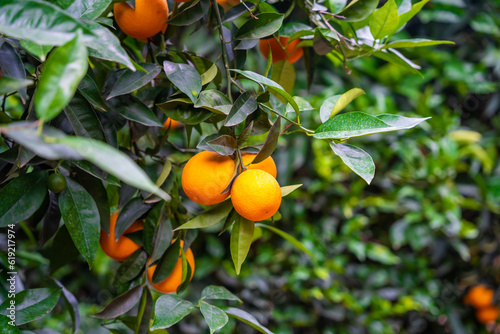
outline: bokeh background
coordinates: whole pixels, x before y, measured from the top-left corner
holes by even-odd
[[[432,118],[415,129],[366,137],[350,141],[373,155],[377,170],[372,184],[368,185],[346,167],[325,142],[310,140],[302,134],[283,136],[273,157],[277,164],[279,184],[304,184],[301,188],[285,198],[280,210],[282,217],[276,224],[281,229],[297,237],[317,257],[314,261],[275,234],[260,230],[239,276],[235,274],[229,252],[229,234],[218,237],[218,226],[200,231],[192,246],[196,259],[196,273],[185,298],[195,300],[207,284],[223,285],[243,299],[243,308],[276,333],[458,333],[485,333],[489,330],[475,319],[473,309],[464,305],[462,299],[467,288],[478,283],[486,284],[497,290],[500,279],[499,237],[500,233],[500,166],[498,156],[500,141],[500,1],[433,0],[406,27],[398,38],[424,38],[455,41],[456,45],[403,50],[404,54],[422,67],[420,76],[372,57],[354,60],[348,64],[353,73],[347,74],[342,65],[325,58],[318,60],[313,84],[308,90],[303,60],[295,64],[298,75],[294,94],[305,98],[318,109],[326,98],[356,87],[364,89],[367,94],[356,99],[347,109],[375,114],[386,113]],[[78,298],[82,315],[81,333],[110,333],[88,315],[96,312],[124,288],[111,284],[117,264],[100,252],[91,273],[83,260],[74,261],[55,271],[54,275]],[[46,282],[40,271],[49,274],[48,260],[58,254],[36,254],[37,245],[28,233],[19,233],[18,265],[24,268],[24,285],[35,287]],[[201,31],[191,35],[188,28],[174,40],[189,49],[213,59],[218,41]],[[61,304],[51,316],[39,321],[39,325],[63,333],[70,332],[71,319]],[[202,318],[192,315],[170,329],[169,333],[209,333]],[[254,333],[253,329],[232,319],[220,333]],[[247,60],[247,67],[262,72],[265,62],[256,48]],[[318,111],[301,115],[306,124],[320,123]],[[185,134],[181,128],[173,135],[176,142],[186,145]],[[127,333],[126,329],[110,323],[115,333]],[[195,148],[198,138],[194,138],[190,145]]]

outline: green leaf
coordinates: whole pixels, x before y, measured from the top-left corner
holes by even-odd
[[[46,288],[39,288],[37,289],[29,289],[18,292],[15,296],[15,318],[17,326],[25,324],[42,318],[48,315],[55,307],[61,295],[61,288],[56,288],[52,289]],[[5,315],[9,315],[9,308],[11,299],[6,299],[0,307],[0,314]]]
[[[168,20],[167,19],[167,23],[174,26],[187,26],[195,23],[201,20],[203,16],[207,14],[210,6],[210,0],[196,0],[192,1],[186,6],[181,7],[181,10]]]
[[[106,99],[108,100],[114,97],[122,95],[128,94],[138,89],[151,82],[161,71],[161,67],[157,65],[149,63],[138,63],[145,71],[133,71],[129,69],[123,69]]]
[[[195,68],[186,64],[180,63],[176,63],[168,61],[163,61],[163,67],[167,77],[172,83],[176,87],[182,92],[188,96],[194,105],[202,88],[202,80],[200,75]]]
[[[179,258],[180,250],[180,238],[177,238],[174,243],[171,244],[163,254],[159,260],[153,274],[152,280],[153,284],[159,283],[165,280],[173,271],[176,265]]]
[[[227,200],[220,203],[196,217],[187,222],[173,231],[184,229],[191,229],[202,228],[214,225],[220,221],[229,214],[232,208],[232,204],[230,200]]]
[[[8,42],[4,42],[0,47],[0,69],[1,67],[4,75],[13,79],[17,79],[21,82],[26,81],[26,73],[23,62],[13,46]],[[22,99],[23,103],[25,103],[27,98],[27,91],[25,87],[27,85],[21,85],[17,84],[19,86],[17,89]],[[5,90],[2,87],[0,90]]]
[[[236,33],[235,38],[240,40],[245,39],[258,39],[263,38],[269,36],[273,34],[279,30],[282,24],[284,18],[284,14],[272,13],[262,13],[257,15],[256,14],[257,19],[252,19],[248,20],[240,27]]]
[[[257,110],[258,105],[256,99],[247,91],[240,95],[235,102],[232,108],[225,121],[225,127],[237,125],[246,119],[246,117],[250,115]]]
[[[101,14],[105,12],[105,11],[112,2],[112,0],[76,0],[71,3],[69,7],[64,10],[71,15],[76,18],[80,18],[81,17],[90,20],[94,20],[98,18]]]
[[[241,299],[236,296],[224,287],[220,286],[211,285],[204,288],[201,295],[201,299],[209,299],[226,300],[230,300],[237,301],[241,304],[242,303]]]
[[[83,137],[91,138],[102,141],[105,141],[104,130],[100,121],[89,102],[80,94],[76,93],[64,110],[64,112],[76,135]]]
[[[345,108],[349,104],[355,99],[366,93],[362,89],[354,88],[341,95],[336,95],[325,100],[321,107],[320,112],[320,118],[322,122],[327,122],[325,121],[333,117]]]
[[[92,78],[87,74],[81,81],[78,87],[78,91],[95,107],[102,111],[106,111],[106,107],[100,92],[96,84]]]
[[[57,116],[69,102],[75,93],[79,83],[86,74],[88,65],[87,60],[87,50],[82,41],[81,34],[77,36],[62,46],[55,49],[49,56],[42,69],[42,73],[35,94],[34,100],[36,113],[38,118],[44,121],[49,121]]]
[[[372,34],[375,39],[380,39],[393,33],[397,30],[399,20],[399,16],[396,4],[394,0],[388,0],[384,5],[373,13],[370,19],[369,23],[369,27]]]
[[[65,301],[66,307],[68,310],[72,319],[73,327],[73,332],[74,334],[78,331],[80,324],[80,319],[81,319],[79,310],[79,306],[78,301],[74,295],[61,284],[58,280],[54,279],[53,279],[56,284],[62,289],[62,295]]]
[[[263,161],[270,156],[274,151],[277,146],[280,133],[281,129],[281,118],[279,116],[269,131],[268,135],[262,147],[259,152],[254,158],[252,162],[253,164],[258,163]]]
[[[336,144],[332,142],[330,145],[335,154],[338,155],[347,166],[362,178],[370,185],[375,173],[375,165],[372,158],[368,153],[361,149],[357,147],[351,145],[345,144]]]
[[[410,118],[393,115],[380,115],[376,117],[360,112],[353,112],[349,113],[338,115],[328,120],[317,128],[314,137],[320,139],[342,139],[363,136],[371,134],[407,129],[411,128],[424,121],[429,118]],[[391,122],[389,125],[386,121]]]
[[[137,220],[150,209],[150,206],[143,202],[142,198],[138,197],[134,197],[126,203],[120,212],[116,222],[115,231],[115,241],[117,241],[128,228]]]
[[[143,248],[139,248],[133,253],[123,262],[121,263],[116,272],[116,275],[114,279],[114,284],[124,284],[129,282],[137,278],[141,273],[145,267],[147,261],[148,255]]]
[[[292,91],[295,84],[296,78],[295,68],[294,65],[287,61],[280,61],[273,64],[272,72],[271,75],[271,79],[277,83],[284,88],[287,93],[291,94]]]
[[[277,83],[270,79],[254,72],[250,71],[246,71],[231,69],[233,71],[244,76],[249,79],[267,87],[272,91],[280,95],[286,99],[297,113],[299,112],[299,108],[292,96],[288,94],[284,88]]]
[[[98,313],[91,316],[99,319],[113,319],[118,317],[124,314],[133,308],[138,302],[141,297],[143,285],[136,285],[129,290],[117,297],[110,301],[104,309]]]
[[[215,306],[209,304],[203,301],[200,301],[200,310],[203,315],[206,322],[210,329],[211,334],[218,330],[219,330],[225,326],[229,320],[227,314],[221,309]]]
[[[44,62],[46,59],[47,54],[52,50],[53,46],[49,45],[40,45],[32,41],[26,40],[20,40],[20,45],[32,55],[40,60],[40,62]]]
[[[24,334],[25,331],[23,331],[23,333],[15,326],[11,325],[11,321],[12,321],[9,317],[2,315],[0,315],[0,328],[1,328],[6,332],[4,333],[13,334]]]
[[[413,5],[412,6],[411,10],[407,12],[400,15],[397,27],[393,30],[396,31],[400,29],[412,18],[420,11],[429,0],[423,0]]]
[[[47,194],[47,185],[48,173],[45,171],[35,171],[30,173],[24,174],[12,180],[0,190],[0,198],[3,198],[0,202],[0,227],[4,227],[10,224],[15,224],[25,220],[32,216],[41,206]]]
[[[387,49],[392,48],[396,49],[399,48],[408,48],[423,47],[444,44],[450,44],[454,45],[455,43],[451,41],[438,40],[418,39],[409,39],[405,40],[399,40],[388,44],[383,47],[383,49]]]
[[[361,21],[369,16],[378,6],[379,0],[354,0],[349,3],[349,5],[337,15],[346,17],[341,20],[349,22],[354,22]]]
[[[369,259],[388,265],[392,265],[400,263],[400,258],[392,253],[390,249],[384,245],[373,243],[368,243],[366,246],[366,254]]]
[[[79,252],[74,243],[67,229],[66,225],[62,225],[57,231],[56,235],[54,236],[52,246],[48,252],[46,256],[50,261],[50,273],[54,273],[59,269],[72,261],[76,260],[79,256]],[[57,222],[59,226],[60,216],[60,212]],[[57,202],[57,206],[59,209],[59,205]]]
[[[232,107],[230,102],[226,95],[225,95],[219,91],[215,90],[205,90],[200,93],[198,100],[194,106],[196,108],[203,108],[215,113],[221,114],[228,115]]]
[[[261,223],[256,223],[255,226],[264,228],[268,229],[277,234],[289,242],[297,248],[303,252],[307,254],[316,260],[315,256],[312,254],[313,253],[306,248],[305,248],[303,244],[294,237],[287,233],[283,231],[272,226]]]
[[[154,331],[155,330],[163,328],[168,328],[177,323],[186,316],[191,313],[194,307],[191,303],[185,300],[174,294],[166,294],[159,297],[156,302],[155,307],[155,311],[154,322],[150,330]]]
[[[187,125],[197,125],[211,117],[213,113],[208,111],[203,108],[193,108],[193,104],[191,103],[189,99],[181,98],[179,99],[171,100],[157,105],[168,117]]]
[[[233,226],[230,239],[230,246],[231,254],[237,275],[239,275],[242,265],[248,253],[253,239],[255,223],[244,218],[239,219],[241,220],[237,220]]]
[[[118,113],[125,118],[132,121],[148,126],[163,127],[163,125],[158,119],[156,115],[142,102],[138,99],[130,95],[127,95],[114,98],[107,101],[108,105],[109,105],[111,110]]]
[[[419,71],[420,67],[412,62],[406,58],[395,49],[388,49],[389,52],[377,51],[373,53],[373,56],[384,60],[388,62],[402,67],[414,74],[422,76]]]
[[[234,137],[227,135],[223,135],[207,142],[207,145],[216,152],[222,155],[231,155],[235,152],[237,147],[237,143]]]
[[[223,308],[224,312],[230,316],[243,322],[262,333],[267,334],[275,334],[272,332],[268,329],[260,324],[252,315],[240,309],[231,307],[226,307],[228,308]]]
[[[80,185],[71,179],[67,177],[67,187],[61,194],[59,198],[59,204],[63,221],[67,227],[73,241],[78,250],[87,261],[91,269],[99,246],[100,226],[100,220],[97,207],[93,199],[87,191]]]
[[[292,185],[281,187],[282,198],[288,195],[294,191],[302,186],[302,184],[295,184],[297,185]]]

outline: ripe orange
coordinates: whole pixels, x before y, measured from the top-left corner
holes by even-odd
[[[275,165],[275,163],[271,156],[265,159],[265,160],[255,164],[247,165],[255,158],[256,154],[246,153],[242,154],[242,158],[243,162],[247,169],[251,170],[252,169],[257,169],[265,171],[272,175],[275,179],[277,175],[276,163]]]
[[[471,288],[467,293],[464,299],[464,303],[472,306],[478,309],[488,307],[492,304],[493,300],[493,296],[494,294],[493,290],[483,285],[478,285]]]
[[[267,61],[269,52],[269,48],[271,48],[272,59],[273,63],[280,61],[286,60],[291,63],[298,61],[303,55],[303,48],[296,48],[300,41],[300,39],[296,39],[288,43],[289,37],[280,36],[279,41],[274,37],[259,40],[259,49]]]
[[[493,306],[489,306],[484,308],[478,309],[476,312],[476,316],[479,322],[483,323],[484,324],[498,320],[499,312],[498,306],[494,305]]]
[[[215,152],[208,151],[204,151],[195,155],[188,161],[183,170],[182,177],[182,187],[187,196],[192,200],[197,203],[205,205],[213,205],[221,202],[229,196],[229,192],[222,194],[221,193],[228,185],[232,177],[235,166],[235,161],[228,156],[221,155]]]
[[[146,40],[160,32],[160,31],[165,32],[167,25],[165,22],[167,21],[169,12],[167,2],[166,0],[135,0],[135,9],[134,9],[124,2],[114,3],[114,14],[117,24],[124,33],[131,37],[142,40]]]
[[[221,5],[224,9],[226,11],[240,3],[240,1],[238,0],[217,0],[217,3]]]
[[[110,220],[110,233],[109,237],[105,231],[101,230],[100,239],[100,244],[102,249],[106,255],[113,259],[117,261],[123,261],[129,257],[133,253],[138,249],[142,247],[124,235],[126,234],[138,231],[144,229],[144,223],[140,221],[137,221],[132,224],[116,242],[115,239],[115,227],[119,212],[116,212],[111,215]]]
[[[163,293],[169,293],[176,292],[178,287],[182,282],[182,274],[183,276],[182,267],[182,257],[179,252],[179,257],[173,271],[166,279],[159,283],[155,284],[152,283],[152,278],[156,268],[156,264],[152,266],[147,269],[147,273],[148,279],[155,289]],[[189,249],[185,253],[186,259],[188,263],[191,268],[191,274],[190,281],[194,274],[195,269],[195,265],[194,256],[191,248],[187,248]],[[183,247],[183,241],[181,241],[181,247]]]
[[[171,130],[175,129],[179,126],[179,122],[170,118],[166,118],[168,119],[166,120],[163,127],[166,129],[170,128]]]
[[[267,172],[257,169],[252,169],[243,172],[237,177],[232,186],[231,193],[231,199],[234,209],[243,217],[252,221],[261,221],[272,217],[279,209],[281,202],[281,190],[279,185],[275,178]]]

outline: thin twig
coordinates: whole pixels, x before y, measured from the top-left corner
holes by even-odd
[[[226,47],[226,43],[223,35],[223,31],[222,27],[223,27],[220,13],[218,5],[216,0],[211,0],[212,6],[215,10],[217,22],[219,33],[219,38],[221,42],[222,56],[225,69],[226,73],[227,85],[227,95],[229,99],[231,104],[233,103],[231,88],[231,82],[232,84],[229,62]]]

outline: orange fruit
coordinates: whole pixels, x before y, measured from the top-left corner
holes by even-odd
[[[245,153],[242,156],[243,163],[246,167],[246,168],[250,170],[253,169],[257,169],[265,171],[272,175],[275,179],[277,175],[277,173],[276,165],[272,157],[269,157],[262,161],[258,163],[249,165],[247,164],[251,163],[257,154]]]
[[[124,2],[114,3],[114,14],[117,24],[124,33],[131,37],[142,40],[146,40],[160,32],[165,32],[167,26],[166,22],[168,18],[169,10],[166,0],[135,0],[135,9],[134,9]]]
[[[153,284],[152,279],[154,273],[156,268],[156,264],[152,266],[147,269],[147,275],[149,281],[157,291],[164,293],[169,293],[176,292],[178,288],[182,282],[182,274],[183,276],[182,267],[182,257],[179,251],[179,257],[173,271],[166,279],[159,283]],[[185,253],[186,259],[188,263],[191,268],[191,274],[190,281],[194,274],[195,269],[195,265],[194,256],[190,247]],[[181,249],[183,246],[183,241],[181,241]]]
[[[279,184],[272,175],[265,171],[257,169],[252,169],[243,172],[237,177],[232,186],[231,193],[231,199],[234,209],[243,217],[252,221],[261,221],[272,217],[279,209],[281,202],[281,190]]]
[[[464,303],[472,306],[478,309],[480,308],[489,307],[493,301],[494,291],[484,285],[478,285],[469,289],[464,299]]]
[[[113,259],[117,261],[123,261],[129,257],[133,253],[137,250],[142,247],[124,235],[126,234],[138,231],[144,229],[144,223],[140,221],[135,221],[124,233],[116,242],[115,239],[115,227],[119,212],[116,212],[111,215],[110,220],[110,236],[103,230],[101,230],[100,239],[100,244],[102,249],[106,255]]]
[[[491,322],[496,321],[499,315],[499,311],[498,306],[494,305],[493,306],[489,306],[484,308],[478,309],[476,312],[476,317],[478,321],[484,324]]]
[[[280,61],[286,60],[291,63],[298,61],[303,55],[303,48],[296,48],[300,41],[300,39],[296,39],[288,43],[289,37],[280,36],[279,41],[274,37],[259,40],[259,49],[267,61],[269,52],[269,48],[271,48],[272,60],[273,63]]]
[[[221,5],[224,9],[226,11],[240,3],[240,1],[238,0],[217,0],[217,3]]]
[[[205,205],[213,205],[221,202],[229,196],[229,192],[221,194],[230,182],[235,168],[235,161],[228,156],[221,155],[215,152],[208,151],[204,151],[195,155],[188,161],[183,170],[182,177],[182,187],[187,196],[192,200],[197,203]]]
[[[179,126],[179,122],[168,117],[163,126],[166,129],[170,128],[171,130],[175,129]]]

